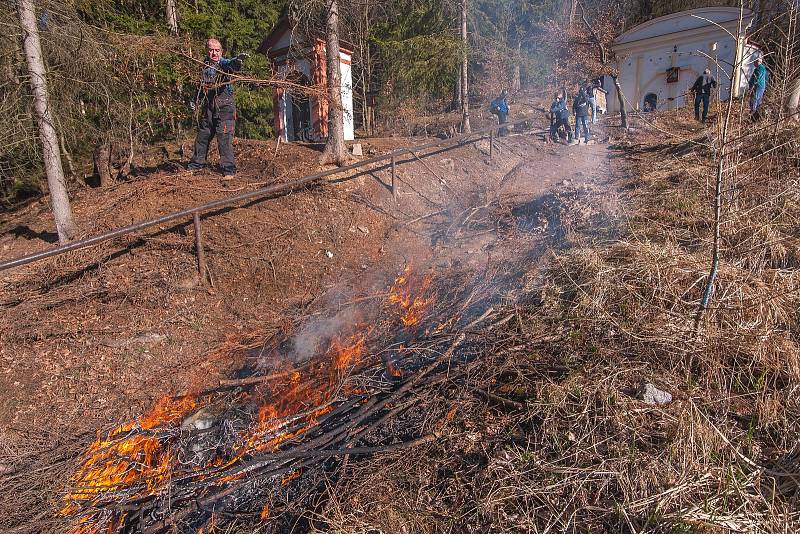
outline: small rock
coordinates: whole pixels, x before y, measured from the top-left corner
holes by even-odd
[[[215,425],[217,420],[217,415],[210,407],[204,407],[194,414],[186,418],[181,425],[181,429],[185,431],[198,430],[205,430]]]
[[[334,255],[332,251],[327,250],[326,249],[325,254],[329,259],[333,258]]]
[[[581,177],[585,176],[585,173],[582,171],[577,171],[575,174],[575,176]]]
[[[162,341],[166,339],[166,335],[159,334],[150,332],[152,333],[147,333],[141,334],[135,337],[131,340],[133,343],[150,344],[157,343]]]
[[[481,140],[474,143],[475,148],[479,150],[480,151],[488,153],[490,148],[490,145],[488,140]]]
[[[569,186],[571,183],[571,181],[567,179],[564,179],[561,183],[561,185],[565,186]]]
[[[183,290],[189,290],[194,288],[198,286],[201,281],[199,276],[195,274],[180,280],[176,283],[176,288]]]
[[[363,152],[361,143],[357,143],[352,146],[352,154],[355,156],[363,156]]]
[[[584,144],[588,145],[592,145],[596,144],[596,141],[593,139],[591,139]]]
[[[643,402],[652,405],[663,405],[672,402],[672,395],[665,391],[659,389],[651,383],[645,383],[641,390],[640,397]]]
[[[364,235],[368,235],[369,234],[369,230],[367,227],[363,226],[359,226],[356,228],[364,234]]]

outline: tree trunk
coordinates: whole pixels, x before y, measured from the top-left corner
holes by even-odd
[[[167,25],[172,35],[178,35],[178,20],[177,15],[176,4],[175,0],[166,0],[166,19]]]
[[[461,73],[461,100],[462,122],[462,133],[466,134],[471,133],[471,129],[469,117],[468,84],[468,46],[467,23],[467,0],[461,0],[461,32],[463,49],[463,53]]]
[[[718,141],[718,145],[714,151],[717,158],[716,165],[715,191],[714,202],[714,218],[711,265],[704,292],[699,305],[695,320],[695,338],[699,335],[702,318],[712,295],[720,261],[721,223],[723,192],[723,183],[726,172],[732,173],[735,180],[736,165],[729,165],[728,158],[729,149],[728,136],[734,104],[734,99],[731,95],[728,99],[724,119],[721,125],[721,134]],[[743,24],[744,8],[741,3],[739,7],[738,26],[736,37],[737,42],[743,38],[744,34]],[[735,80],[734,71],[731,71],[728,80],[732,88]],[[739,65],[738,52],[734,64]],[[720,126],[718,122],[718,131]]]
[[[67,148],[64,138],[63,134],[63,130],[60,130],[58,136],[59,134],[59,140],[61,151],[65,160],[66,160],[68,169],[71,177],[76,177],[74,162]]]
[[[517,54],[515,59],[514,64],[512,75],[512,92],[516,92],[520,91],[521,87],[521,64],[522,60],[521,49],[521,40],[517,40]]]
[[[55,221],[60,243],[65,243],[74,238],[78,232],[73,216],[68,196],[60,154],[59,141],[50,111],[49,98],[45,74],[46,74],[37,25],[33,0],[18,0],[18,13],[23,41],[23,47],[26,57],[40,134],[44,163]]]
[[[329,103],[328,116],[328,137],[325,148],[320,159],[321,164],[328,164],[345,165],[350,159],[344,140],[343,107],[342,105],[340,55],[337,0],[326,0],[326,65]]]
[[[796,121],[800,120],[800,96],[800,78],[798,78],[788,84],[788,89],[785,104],[785,112],[790,121]]]
[[[101,187],[106,187],[111,185],[114,181],[113,174],[111,169],[112,147],[110,142],[104,142],[97,146],[93,155],[94,171],[95,175],[97,176]]]
[[[625,129],[629,129],[628,128],[627,114],[625,104],[625,100],[617,75],[612,77],[614,83],[620,108],[621,127]]]
[[[462,105],[461,82],[462,73],[461,71],[463,66],[459,65],[454,88],[455,89],[453,97],[452,110],[455,111],[461,111]]]
[[[567,5],[567,13],[566,15],[568,26],[571,29],[573,25],[575,16],[577,11],[577,4],[578,4],[577,0],[569,0],[569,3]]]

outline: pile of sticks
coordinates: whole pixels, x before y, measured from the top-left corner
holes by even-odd
[[[421,425],[391,424],[407,417],[433,390],[456,378],[475,353],[475,327],[490,324],[497,313],[485,296],[493,294],[488,283],[455,284],[456,289],[441,290],[424,323],[410,333],[399,328],[396,322],[384,320],[379,334],[371,335],[369,356],[339,381],[324,403],[317,404],[269,423],[268,447],[242,446],[242,431],[254,427],[256,390],[270,378],[292,375],[291,371],[227,381],[220,390],[205,392],[201,405],[217,414],[210,428],[186,430],[178,425],[182,417],[163,426],[147,430],[134,426],[124,436],[113,434],[109,441],[141,436],[155,440],[171,463],[168,471],[159,471],[157,482],[147,476],[101,488],[81,487],[80,468],[64,509],[76,525],[92,525],[90,532],[131,531],[153,534],[163,532],[194,532],[221,523],[220,514],[261,516],[265,518],[287,494],[302,492],[319,471],[330,470],[351,457],[422,445],[440,438],[435,431],[405,431]],[[87,454],[83,468],[94,461]],[[315,365],[313,361],[301,366],[306,370]],[[399,377],[389,370],[400,369]]]

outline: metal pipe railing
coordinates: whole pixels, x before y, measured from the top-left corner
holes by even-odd
[[[466,135],[395,150],[389,153],[365,159],[353,164],[324,171],[303,177],[288,183],[269,186],[227,197],[168,214],[157,218],[136,223],[92,237],[80,240],[28,255],[0,262],[0,272],[48,258],[84,248],[128,234],[166,223],[183,219],[192,221],[195,225],[196,250],[201,280],[205,277],[206,266],[202,245],[202,234],[200,228],[200,215],[209,211],[234,205],[243,201],[280,194],[282,196],[306,187],[329,176],[358,169],[365,166],[384,161],[390,161],[392,173],[391,191],[394,198],[398,198],[395,180],[395,169],[399,156],[410,154],[423,150],[450,145],[456,146],[464,144],[475,136],[479,139],[489,134],[490,140],[490,157],[493,153],[495,136],[494,132],[500,127],[496,125]],[[507,123],[504,126],[526,123],[532,119],[525,119]],[[356,177],[352,176],[344,179],[349,180]]]

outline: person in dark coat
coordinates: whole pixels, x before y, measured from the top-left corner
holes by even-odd
[[[507,99],[509,94],[506,90],[502,90],[501,94],[490,103],[490,111],[494,114],[498,116],[498,121],[501,126],[498,131],[498,136],[503,136],[508,135],[508,129],[502,125],[506,123],[509,111],[509,107]]]
[[[701,101],[703,106],[702,119],[702,123],[706,122],[708,114],[711,92],[713,88],[717,87],[717,82],[711,74],[710,69],[705,69],[702,75],[697,78],[690,90],[695,93],[694,108],[695,120],[701,120],[700,113],[700,107]]]
[[[193,155],[188,167],[191,171],[204,168],[207,163],[207,156],[210,142],[213,137],[217,139],[222,174],[227,177],[235,175],[236,171],[233,146],[236,112],[232,87],[229,74],[240,72],[246,53],[230,59],[222,57],[222,47],[217,39],[208,39],[207,44],[207,55],[196,95],[190,106],[194,112],[199,107],[200,115]]]
[[[598,78],[586,83],[586,90],[587,98],[589,102],[591,110],[591,120],[592,124],[596,124],[597,114],[597,106],[596,91],[601,88],[600,80]]]
[[[561,93],[557,93],[550,109],[551,117],[550,136],[553,141],[559,141],[558,132],[559,129],[562,125],[567,133],[568,141],[571,140],[571,134],[569,122],[569,111]]]
[[[588,123],[588,119],[590,111],[590,104],[586,93],[585,88],[581,87],[573,102],[573,111],[575,115],[575,127],[574,138],[578,143],[581,127],[582,127],[584,134],[584,142],[588,143],[590,136],[590,132]]]

